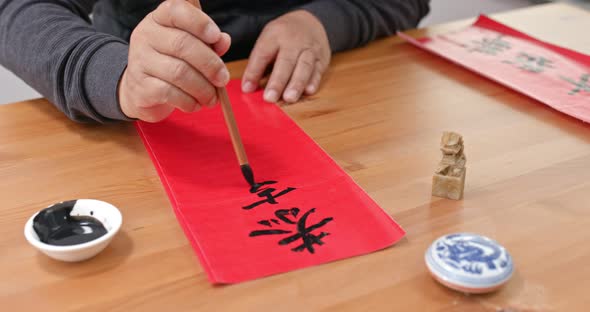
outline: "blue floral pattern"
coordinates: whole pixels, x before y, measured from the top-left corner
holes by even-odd
[[[475,237],[466,237],[455,234],[447,236],[445,240],[438,241],[436,244],[437,253],[440,259],[450,266],[456,269],[463,270],[464,272],[478,275],[482,274],[484,265],[490,270],[495,270],[499,266],[503,268],[507,265],[507,261],[500,259],[502,252],[498,246],[492,242],[482,239],[472,239]]]
[[[484,287],[504,282],[511,276],[513,268],[510,256],[504,248],[496,242],[485,237],[474,234],[464,233],[457,233],[444,236],[435,241],[426,253],[426,260],[432,272],[449,281],[472,287]]]

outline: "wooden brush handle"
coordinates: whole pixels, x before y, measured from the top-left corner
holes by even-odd
[[[234,150],[238,159],[240,165],[248,164],[248,160],[244,148],[239,131],[229,99],[226,88],[224,87],[217,88],[217,93],[223,113],[226,124],[229,131]]]
[[[189,3],[199,8],[200,10],[201,8],[200,1],[198,0],[187,0]]]
[[[248,164],[248,161],[237,125],[229,99],[229,97],[225,88],[226,87],[217,87],[217,94],[220,101],[225,121],[231,137],[232,144],[240,165]],[[201,8],[199,0],[186,0],[190,3],[200,9]]]

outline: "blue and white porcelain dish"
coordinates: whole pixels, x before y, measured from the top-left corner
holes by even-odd
[[[427,250],[425,256],[426,264],[433,277],[443,284],[453,289],[469,293],[483,293],[495,290],[508,281],[512,275],[513,271],[512,258],[505,248],[495,241],[486,237],[470,233],[455,233],[438,238]]]

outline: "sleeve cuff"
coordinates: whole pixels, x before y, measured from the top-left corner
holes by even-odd
[[[339,52],[348,49],[350,44],[350,34],[348,34],[343,24],[350,20],[347,11],[337,2],[330,0],[320,0],[311,2],[302,6],[301,9],[305,10],[317,17],[324,27],[327,34],[332,52]]]
[[[117,40],[113,40],[103,44],[100,48],[96,50],[90,59],[85,69],[84,78],[84,89],[86,97],[95,112],[105,119],[130,121],[133,120],[125,115],[121,110],[118,100],[117,91],[120,78],[127,65],[128,59],[128,45],[121,41]]]

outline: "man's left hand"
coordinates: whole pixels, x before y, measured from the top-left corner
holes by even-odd
[[[284,15],[267,24],[260,35],[250,56],[242,83],[242,90],[247,93],[255,91],[264,75],[268,66],[274,62],[272,71],[264,92],[264,100],[270,102],[277,102],[282,98],[287,102],[297,102],[303,93],[309,95],[314,94],[318,90],[322,77],[330,62],[331,52],[326,32],[320,21],[312,14],[303,10],[297,10]]]

